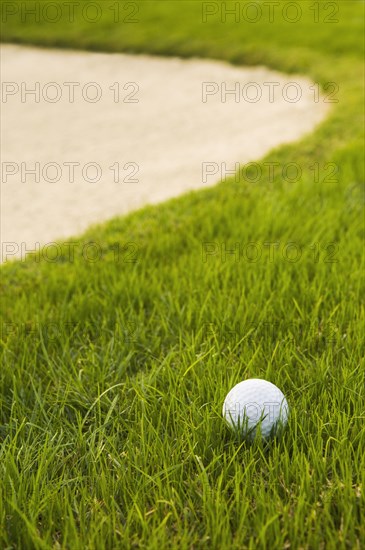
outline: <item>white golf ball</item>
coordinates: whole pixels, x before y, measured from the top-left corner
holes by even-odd
[[[231,427],[237,429],[246,437],[253,439],[255,438],[258,426],[260,426],[262,439],[267,439],[274,434],[279,426],[285,427],[289,413],[289,408],[285,397],[279,388],[270,382],[262,379],[249,379],[239,383],[232,388],[227,395],[224,401],[223,408],[223,416]]]

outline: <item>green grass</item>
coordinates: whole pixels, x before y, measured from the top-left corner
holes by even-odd
[[[218,20],[202,26],[200,2],[158,2],[140,2],[140,24],[118,25],[104,19],[92,27],[86,24],[22,25],[18,19],[3,26],[3,40],[43,45],[219,58],[236,63],[262,63],[281,70],[306,74],[323,85],[331,81],[339,84],[339,101],[324,124],[301,142],[275,150],[260,163],[264,174],[258,183],[231,180],[93,228],[71,241],[77,242],[72,262],[66,244],[53,263],[41,257],[7,264],[1,268],[2,297],[1,445],[0,546],[6,548],[195,548],[360,548],[364,546],[365,411],[363,342],[364,308],[360,302],[364,292],[362,120],[363,91],[361,58],[363,2],[340,2],[339,24],[312,24],[308,10],[300,23],[221,24]],[[292,411],[287,431],[269,446],[242,443],[227,429],[220,415],[223,398],[232,385],[247,377],[263,377],[278,385],[287,397]],[[270,182],[263,162],[298,162],[304,171],[300,180],[291,184],[278,176]],[[86,262],[82,254],[89,242],[97,242],[103,257],[94,263]],[[293,242],[302,253],[296,263],[283,256]],[[231,248],[240,243],[241,257],[222,256],[222,247]],[[247,243],[255,242],[262,257],[253,263]],[[203,259],[204,243],[213,243],[216,254]],[[311,167],[316,161],[321,169],[318,183]],[[269,256],[268,242],[278,243],[274,257]],[[327,162],[338,168],[331,179]]]

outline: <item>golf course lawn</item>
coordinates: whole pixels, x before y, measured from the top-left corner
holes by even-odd
[[[326,121],[303,141],[274,150],[259,163],[262,177],[256,178],[257,165],[239,178],[115,219],[70,240],[54,262],[41,253],[1,267],[0,548],[24,549],[184,548],[189,549],[362,548],[365,542],[364,506],[365,442],[364,307],[360,302],[364,295],[363,34],[364,2],[296,2],[303,12],[295,24],[284,20],[281,3],[272,23],[265,8],[259,22],[221,20],[220,3],[211,2],[219,11],[202,22],[203,1],[148,1],[121,3],[121,18],[135,11],[136,23],[116,22],[110,6],[120,3],[104,1],[100,20],[92,24],[76,13],[72,24],[64,11],[59,23],[21,18],[22,2],[8,2],[16,13],[2,16],[2,41],[7,42],[96,50],[213,58],[244,65],[262,64],[280,71],[305,75],[321,85],[324,97],[337,98]],[[251,446],[229,431],[221,416],[223,399],[234,384],[246,378],[266,378],[284,392],[290,407],[289,423],[282,437],[266,446],[256,441]],[[301,177],[291,182],[281,171],[294,162],[301,167]],[[272,178],[267,163],[278,163]]]

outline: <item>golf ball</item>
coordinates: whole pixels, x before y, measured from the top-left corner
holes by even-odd
[[[239,383],[232,388],[227,395],[224,401],[223,408],[223,416],[231,427],[237,429],[246,437],[250,439],[254,439],[256,435],[258,427],[260,426],[261,435],[263,439],[267,439],[276,432],[279,426],[285,426],[287,422],[289,411],[288,404],[285,397],[279,388],[270,382],[262,379],[248,379]]]

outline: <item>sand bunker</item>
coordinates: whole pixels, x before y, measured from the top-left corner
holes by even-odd
[[[74,236],[93,224],[129,212],[149,203],[156,203],[191,190],[215,184],[237,166],[260,158],[275,146],[295,140],[311,130],[327,113],[326,103],[316,100],[313,83],[304,78],[288,77],[264,68],[239,68],[213,61],[51,50],[9,45],[1,47],[2,82],[2,164],[1,221],[2,260],[24,256],[26,251],[59,239]]]

